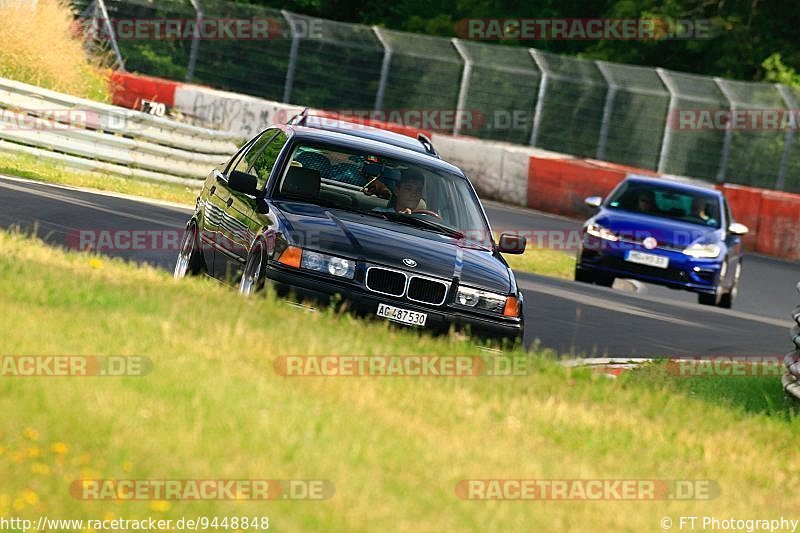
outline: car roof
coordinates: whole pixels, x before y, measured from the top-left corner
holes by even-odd
[[[362,138],[374,140],[382,142],[425,154],[431,155],[425,146],[420,140],[409,136],[362,124],[313,115],[307,115],[302,117],[302,121],[298,125],[333,132],[343,133]]]
[[[426,152],[408,148],[376,138],[363,136],[341,131],[294,125],[284,126],[292,131],[296,140],[304,142],[326,144],[331,144],[343,148],[353,149],[409,162],[417,165],[446,171],[464,178],[467,178],[463,171],[454,165],[442,160],[437,157],[433,157]],[[380,132],[401,137],[406,136],[378,130]],[[421,147],[420,143],[409,137],[405,138]],[[361,128],[359,124],[354,126]]]
[[[652,184],[686,192],[695,192],[715,195],[722,198],[722,192],[714,188],[710,184],[706,186],[673,179],[634,175],[630,175],[623,181],[628,182],[646,184]]]

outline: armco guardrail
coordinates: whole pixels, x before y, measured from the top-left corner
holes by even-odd
[[[793,310],[792,317],[795,323],[791,330],[791,336],[793,344],[793,351],[786,355],[785,360],[786,372],[782,379],[782,384],[785,391],[800,400],[800,304]],[[799,293],[800,291],[800,282],[797,287]]]
[[[242,139],[241,135],[194,126],[133,110],[100,103],[55,92],[15,81],[0,78],[0,152],[24,153],[72,168],[169,181],[199,180],[205,178],[211,168],[233,154]]]

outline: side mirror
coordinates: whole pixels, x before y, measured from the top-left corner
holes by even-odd
[[[242,193],[252,196],[258,196],[257,184],[258,180],[256,176],[241,171],[233,170],[228,177],[228,185],[230,189]]]
[[[585,198],[584,203],[588,206],[593,208],[597,208],[601,205],[603,200],[602,197],[598,196],[593,196]]]
[[[730,224],[728,228],[728,232],[734,235],[742,236],[748,233],[750,229],[746,225],[739,223],[735,223]]]
[[[499,240],[498,249],[501,253],[516,254],[521,254],[525,251],[527,240],[525,236],[521,236],[514,233],[505,232],[500,235]]]

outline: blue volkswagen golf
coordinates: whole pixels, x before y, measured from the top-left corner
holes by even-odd
[[[701,304],[730,308],[736,296],[741,275],[742,261],[741,237],[747,233],[748,227],[733,221],[725,196],[717,190],[666,179],[631,176],[618,185],[604,201],[601,197],[588,197],[585,204],[599,211],[583,225],[582,246],[576,263],[575,281],[611,286],[616,278],[627,278],[695,292]]]

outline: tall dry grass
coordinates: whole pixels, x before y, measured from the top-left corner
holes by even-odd
[[[106,69],[102,68],[104,61],[103,57],[90,57],[85,50],[80,36],[75,36],[73,30],[73,16],[69,5],[58,0],[13,0],[0,3],[0,19],[3,29],[0,39],[0,76],[58,91],[106,102],[110,101]]]

